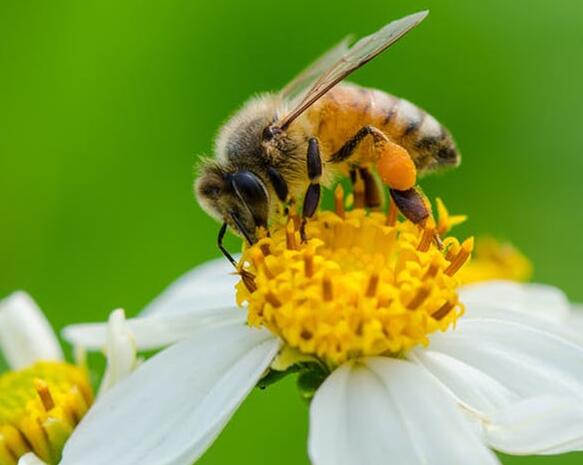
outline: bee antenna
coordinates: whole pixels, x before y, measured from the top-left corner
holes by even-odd
[[[223,223],[219,231],[217,240],[218,248],[233,266],[237,271],[238,269],[237,263],[232,256],[226,249],[223,244],[224,237],[226,233],[227,227],[227,223]]]

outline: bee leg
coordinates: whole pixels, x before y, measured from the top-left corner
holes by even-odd
[[[322,164],[318,142],[316,138],[310,138],[308,142],[307,161],[307,170],[310,183],[305,195],[302,210],[302,220],[300,228],[300,234],[303,242],[307,240],[305,229],[307,219],[313,216],[318,208],[321,192],[321,187],[319,183],[319,180],[322,174]]]
[[[359,167],[358,170],[361,178],[364,184],[364,199],[365,207],[372,209],[379,208],[383,203],[384,193],[381,189],[377,180],[371,171],[366,167]]]
[[[337,151],[328,161],[332,163],[341,163],[346,161],[352,156],[359,145],[366,137],[370,136],[373,140],[373,151],[375,152],[378,171],[380,176],[384,183],[396,189],[403,190],[407,190],[415,186],[416,180],[416,167],[411,157],[405,148],[393,142],[380,130],[372,126],[364,126]]]
[[[267,174],[270,182],[283,208],[283,214],[287,216],[289,212],[291,201],[289,197],[289,189],[287,183],[281,174],[275,167],[269,166],[267,170]]]
[[[423,225],[427,219],[431,216],[431,210],[428,201],[423,193],[416,187],[406,190],[399,190],[390,188],[389,191],[392,199],[399,210],[407,219],[416,224]]]
[[[232,256],[226,249],[223,244],[224,237],[226,233],[228,224],[224,222],[219,231],[217,239],[217,244],[219,249],[228,261],[232,264],[235,269],[238,269],[237,262]]]

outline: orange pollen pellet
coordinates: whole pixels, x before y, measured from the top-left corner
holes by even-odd
[[[448,267],[445,271],[446,275],[452,276],[463,266],[470,256],[473,249],[473,242],[474,244],[473,236],[462,243],[460,250],[450,263]]]
[[[434,319],[439,320],[441,320],[448,315],[455,306],[456,306],[457,302],[453,301],[455,302],[448,301],[443,304],[440,308],[431,315]]]
[[[335,190],[334,195],[334,205],[336,214],[342,219],[345,219],[344,196],[344,191],[342,185],[338,184]]]
[[[333,290],[332,283],[329,277],[325,276],[323,279],[322,283],[323,299],[328,302],[333,300]]]
[[[379,280],[379,276],[377,273],[373,273],[370,278],[367,289],[366,294],[367,297],[371,298],[375,296],[378,288]]]
[[[413,310],[417,309],[424,301],[429,295],[430,293],[430,288],[425,286],[420,288],[417,292],[417,293],[411,300],[407,306],[408,309]]]
[[[55,403],[50,391],[49,387],[47,383],[41,379],[38,378],[34,380],[34,386],[37,393],[39,397],[46,412],[48,412],[55,407]]]
[[[291,250],[297,250],[298,247],[297,244],[295,233],[295,228],[294,223],[293,221],[289,221],[286,228],[286,244],[288,249]]]
[[[310,278],[313,276],[314,272],[314,252],[310,250],[306,250],[304,254],[304,268],[306,277]]]
[[[388,208],[386,224],[389,226],[394,227],[396,224],[398,214],[398,210],[395,204],[395,202],[391,201]]]

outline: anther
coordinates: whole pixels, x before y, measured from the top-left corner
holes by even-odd
[[[241,279],[247,289],[250,293],[254,293],[257,289],[257,286],[255,282],[255,276],[251,273],[243,269],[242,269],[238,272],[241,277]]]
[[[270,255],[271,252],[270,247],[268,243],[264,243],[260,245],[260,248],[264,256],[266,256]]]
[[[427,252],[429,249],[434,238],[436,233],[435,228],[435,221],[430,216],[425,223],[423,231],[422,236],[418,245],[417,250],[423,252]]]
[[[456,305],[456,301],[447,301],[436,311],[431,315],[433,318],[437,320],[441,320],[447,316]]]
[[[411,300],[407,306],[408,309],[413,310],[417,309],[425,300],[429,295],[431,291],[429,287],[425,286],[424,286],[420,288],[419,288],[416,294]]]
[[[427,280],[427,279],[435,277],[439,269],[438,265],[434,263],[431,263],[428,268],[423,277],[423,280]]]
[[[473,249],[474,243],[474,238],[470,237],[463,242],[459,251],[455,257],[450,261],[450,265],[448,267],[445,271],[446,275],[452,276],[463,266],[470,256]]]
[[[394,201],[391,200],[389,203],[389,208],[388,208],[386,224],[389,226],[394,227],[396,224],[398,214],[398,210],[396,206]]]
[[[50,391],[48,384],[43,380],[37,377],[34,381],[34,386],[37,393],[46,412],[48,412],[55,407],[55,403]]]
[[[342,219],[345,219],[344,196],[344,190],[341,184],[338,184],[334,192],[334,205],[336,214]]]
[[[378,273],[373,273],[370,277],[367,289],[366,294],[367,297],[371,298],[375,296],[378,288],[379,281],[379,277]]]
[[[325,275],[322,282],[323,300],[329,302],[333,300],[333,290],[332,283],[329,277]]]
[[[297,250],[297,243],[295,234],[295,230],[294,221],[290,220],[287,225],[286,228],[286,244],[288,249],[291,250]]]
[[[277,308],[281,307],[282,303],[281,302],[277,297],[277,296],[270,291],[265,296],[265,300],[272,306],[276,308]]]
[[[304,270],[306,277],[310,278],[313,276],[314,272],[314,251],[309,249],[307,249],[304,254]]]

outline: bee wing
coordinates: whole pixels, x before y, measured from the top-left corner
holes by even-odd
[[[343,55],[320,75],[306,94],[292,109],[277,122],[277,126],[284,129],[294,120],[330,89],[350,74],[377,56],[397,41],[418,24],[428,15],[428,11],[422,11],[391,22],[378,31],[359,40]],[[325,63],[329,60],[322,60],[327,57],[328,53],[321,59],[315,64]]]
[[[291,102],[295,102],[302,98],[320,76],[346,54],[349,49],[349,44],[352,40],[352,36],[347,36],[340,42],[317,59],[291,81],[280,91],[279,95],[282,101]]]

